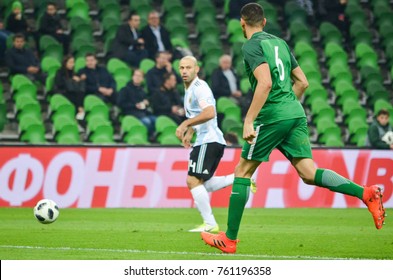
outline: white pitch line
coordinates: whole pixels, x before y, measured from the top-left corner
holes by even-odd
[[[152,254],[173,255],[187,255],[191,256],[200,255],[206,256],[207,255],[211,256],[230,257],[247,257],[254,258],[277,259],[312,260],[362,260],[362,258],[341,258],[331,257],[309,256],[295,256],[271,255],[249,254],[230,254],[214,253],[192,252],[163,251],[144,250],[122,249],[95,248],[83,248],[61,247],[54,247],[32,246],[1,245],[0,244],[0,248],[8,249],[12,249],[43,250],[66,251],[81,251],[104,252],[109,252],[143,254],[148,253]]]

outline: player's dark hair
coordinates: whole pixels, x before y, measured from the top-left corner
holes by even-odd
[[[264,15],[264,11],[262,6],[256,3],[249,3],[242,7],[241,11],[240,12],[241,18],[245,21],[247,25],[254,27],[259,27],[263,25]]]
[[[377,116],[384,115],[390,116],[390,114],[388,110],[386,109],[381,109],[377,112]]]

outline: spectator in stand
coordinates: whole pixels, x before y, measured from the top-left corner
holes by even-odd
[[[155,67],[151,68],[146,74],[146,80],[148,92],[149,94],[153,94],[154,92],[159,90],[163,82],[163,80],[164,74],[169,73],[174,73],[176,77],[177,81],[177,83],[182,83],[182,80],[179,75],[176,74],[173,69],[170,60],[171,55],[170,53],[165,51],[166,52],[159,52],[156,54],[155,61],[156,62]]]
[[[2,65],[5,60],[5,54],[7,47],[7,39],[11,34],[11,32],[5,29],[4,24],[2,19],[0,19],[0,65]]]
[[[141,60],[148,57],[148,53],[145,47],[145,43],[143,38],[138,30],[140,25],[140,16],[135,13],[131,13],[126,24],[123,25],[118,28],[117,32],[112,44],[109,56],[118,58],[126,62],[131,66],[135,68],[139,66]]]
[[[254,1],[250,0],[230,0],[229,2],[228,13],[228,17],[231,19],[239,19],[240,21],[240,16],[239,12],[243,6]]]
[[[39,35],[49,35],[53,37],[59,41],[63,45],[65,54],[68,54],[69,50],[69,46],[70,40],[69,35],[65,34],[62,26],[60,17],[57,13],[57,8],[54,2],[47,2],[46,12],[42,16],[39,23]]]
[[[221,97],[229,97],[235,100],[239,104],[243,93],[239,90],[240,86],[239,80],[232,66],[232,59],[230,55],[225,54],[220,57],[219,62],[219,67],[214,70],[211,76],[211,87],[216,100]]]
[[[60,93],[63,95],[73,103],[77,111],[76,119],[83,120],[85,115],[83,104],[84,99],[85,95],[85,80],[84,80],[74,72],[75,58],[71,55],[67,55],[63,61],[62,68],[56,73],[53,92],[56,93]]]
[[[151,11],[148,16],[148,25],[142,29],[142,38],[144,38],[146,48],[151,59],[154,59],[157,53],[157,52],[161,52],[166,51],[173,53],[173,47],[170,40],[170,35],[168,31],[164,26],[160,24],[160,19],[158,11]]]
[[[156,116],[152,114],[150,109],[150,104],[147,97],[147,94],[142,86],[144,81],[144,73],[140,69],[136,69],[133,73],[132,80],[124,87],[119,91],[118,98],[118,105],[121,110],[123,115],[131,115],[137,117],[146,127],[148,131],[150,139],[154,138]]]
[[[154,92],[151,99],[152,103],[153,110],[156,116],[163,115],[169,116],[171,118],[178,124],[179,124],[186,120],[185,113],[183,106],[183,102],[181,97],[179,93],[176,88],[177,82],[175,73],[165,73],[163,79],[162,85],[158,91]]]
[[[347,6],[347,0],[322,0],[318,2],[318,17],[322,21],[326,21],[330,22],[338,27],[338,29],[344,32],[343,36],[344,40],[349,34],[349,25],[350,27],[349,21],[345,14],[345,10]]]
[[[25,47],[25,38],[23,34],[19,33],[14,35],[13,40],[13,44],[12,48],[8,49],[5,56],[6,64],[10,71],[10,75],[19,74],[23,74],[27,76],[34,81],[38,81],[44,85],[46,80],[46,75],[42,73],[40,66],[40,62],[33,52],[29,48]]]
[[[116,104],[116,82],[106,68],[101,66],[97,66],[97,60],[95,55],[91,53],[87,53],[85,56],[86,62],[86,66],[78,71],[78,75],[85,81],[86,88],[85,89],[86,94],[95,94],[107,103]]]
[[[224,138],[226,142],[226,145],[229,146],[238,146],[239,144],[238,138],[236,134],[233,132],[228,132],[224,134]]]
[[[384,136],[388,133],[393,133],[392,127],[389,123],[389,118],[390,114],[388,110],[384,109],[378,110],[378,112],[374,121],[370,126],[368,130],[366,141],[366,146],[376,149],[393,149],[393,144],[389,144],[383,140]]]
[[[26,20],[23,14],[23,7],[21,2],[17,1],[14,1],[12,5],[12,12],[8,17],[6,23],[6,28],[11,32],[16,34],[17,33],[21,33],[26,37],[30,34],[31,30],[28,25]]]

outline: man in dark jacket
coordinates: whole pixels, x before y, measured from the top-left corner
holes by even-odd
[[[119,91],[118,98],[118,105],[123,115],[132,115],[139,119],[146,127],[151,138],[154,134],[155,130],[155,126],[156,116],[152,114],[149,110],[149,102],[147,98],[147,95],[143,88],[142,84],[144,80],[144,75],[142,71],[138,69],[136,69],[133,74],[132,79],[128,84]]]
[[[168,31],[165,27],[160,24],[160,20],[159,13],[155,11],[151,11],[148,16],[148,24],[142,31],[142,36],[144,39],[146,48],[151,59],[154,59],[157,52],[162,51],[168,51],[173,54],[173,48],[170,39],[170,35]]]
[[[390,117],[389,111],[385,109],[382,109],[378,111],[376,118],[372,124],[370,126],[368,130],[368,134],[366,140],[366,146],[368,146],[375,149],[393,149],[393,144],[389,144],[382,140],[383,136],[388,132],[392,132],[393,130],[390,124],[389,123],[389,115]]]
[[[163,82],[163,78],[165,74],[170,73],[174,73],[176,77],[178,83],[182,83],[182,79],[176,73],[172,67],[172,65],[170,61],[171,54],[169,52],[163,51],[165,52],[158,52],[156,55],[155,59],[156,63],[154,67],[149,70],[146,74],[146,81],[148,92],[149,94],[153,94],[155,92],[159,90]]]
[[[23,74],[29,77],[30,79],[38,81],[45,85],[46,77],[41,71],[40,66],[40,62],[31,50],[25,47],[25,38],[23,34],[19,33],[14,35],[13,40],[13,47],[7,50],[5,55],[6,59],[6,64],[10,71],[10,74]]]
[[[113,40],[109,56],[118,58],[128,63],[133,67],[138,67],[141,60],[148,57],[148,53],[145,47],[145,43],[138,30],[140,23],[140,16],[132,12],[129,17],[127,23],[119,27],[117,31],[116,36]]]
[[[86,66],[79,70],[78,74],[81,78],[85,80],[85,90],[86,94],[95,94],[103,100],[108,103],[117,104],[116,93],[116,82],[106,68],[97,65],[97,60],[94,54],[89,53],[85,55],[86,61]]]
[[[64,33],[61,23],[60,18],[57,13],[57,9],[54,3],[49,2],[47,5],[46,12],[42,16],[40,20],[39,27],[39,35],[49,35],[57,39],[64,47],[64,52],[67,54],[69,50],[69,42],[70,40],[68,35]]]
[[[166,73],[163,78],[163,83],[159,90],[153,93],[151,100],[154,113],[158,116],[163,115],[167,116],[171,118],[178,124],[182,123],[186,119],[185,115],[185,111],[183,107],[183,102],[181,97],[179,93],[176,89],[177,82],[176,77],[174,73]]]

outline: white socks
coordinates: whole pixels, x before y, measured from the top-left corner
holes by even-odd
[[[204,185],[207,191],[209,192],[213,192],[233,184],[234,178],[234,174],[229,174],[231,175],[223,176],[215,176],[208,180],[209,181],[204,182]]]
[[[217,224],[211,209],[210,200],[208,193],[204,185],[200,185],[190,190],[193,197],[195,204],[201,215],[205,223],[212,226],[218,225]]]

